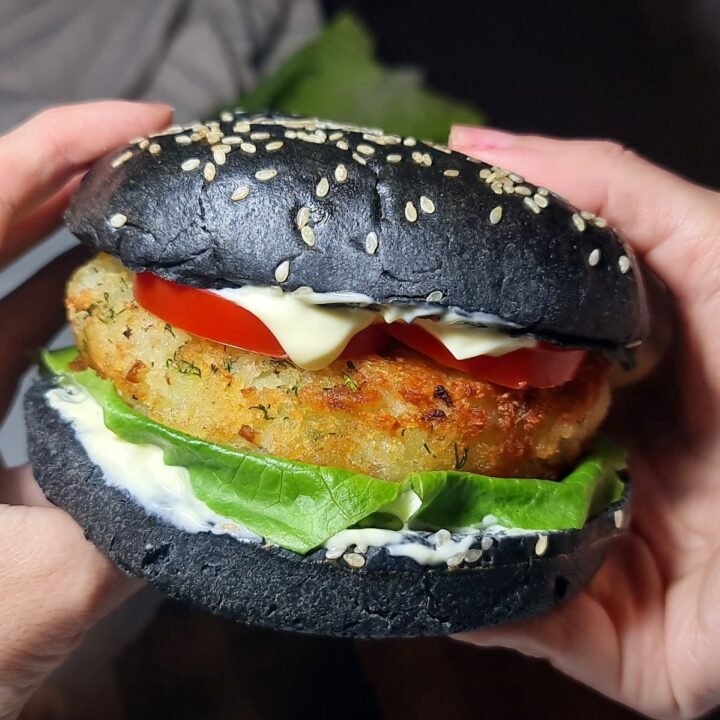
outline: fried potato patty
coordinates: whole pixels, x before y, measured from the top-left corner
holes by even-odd
[[[83,362],[114,383],[124,400],[156,421],[209,441],[252,452],[269,454],[314,464],[340,467],[400,482],[409,471],[456,469],[499,476],[553,478],[574,464],[606,414],[609,402],[606,361],[590,356],[574,380],[558,388],[509,390],[444,367],[400,345],[386,355],[367,356],[351,361],[338,360],[320,371],[304,371],[288,361],[276,360],[192,336],[147,312],[134,301],[131,273],[112,257],[102,254],[78,270],[69,283],[66,304]]]

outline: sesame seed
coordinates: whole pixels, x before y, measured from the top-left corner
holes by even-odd
[[[250,135],[250,139],[254,141],[261,141],[270,139],[270,133],[262,131],[263,132],[252,132]]]
[[[583,232],[586,228],[586,224],[584,219],[577,213],[572,214],[572,221],[578,231]]]
[[[260,181],[265,181],[270,180],[278,174],[276,170],[271,168],[269,169],[264,169],[260,170],[255,173],[255,178]]]
[[[254,144],[247,142],[242,142],[240,146],[240,149],[244,152],[250,154],[254,154],[256,151],[256,147]]]
[[[420,207],[423,212],[427,214],[431,214],[434,213],[436,208],[434,202],[427,196],[424,195],[420,197]]]
[[[436,547],[440,547],[445,544],[451,539],[451,535],[449,531],[445,529],[441,529],[436,532],[435,537],[435,541]]]
[[[203,171],[203,174],[206,181],[211,182],[215,179],[216,173],[216,167],[211,161],[205,164]]]
[[[220,150],[213,150],[213,159],[217,165],[224,165],[226,161],[226,153]]]
[[[454,554],[447,559],[446,563],[448,567],[453,567],[457,566],[461,564],[465,558],[465,552],[460,552]]]
[[[483,553],[482,549],[474,548],[467,551],[466,554],[465,559],[467,563],[474,563],[481,559]]]
[[[120,166],[132,158],[133,154],[131,151],[127,151],[116,157],[111,163],[112,168],[116,168]]]
[[[481,537],[481,547],[483,551],[487,551],[491,549],[493,545],[493,541],[492,537],[486,536]]]
[[[332,560],[339,559],[343,554],[345,550],[341,548],[336,548],[332,547],[327,549],[325,556],[326,559]]]
[[[283,283],[288,279],[290,266],[289,260],[285,260],[278,265],[275,270],[274,273],[275,278],[278,283]]]
[[[543,556],[546,552],[548,548],[549,541],[547,535],[539,535],[539,536],[535,545],[534,551],[537,556]]]
[[[426,302],[430,303],[439,302],[443,299],[443,294],[440,290],[435,290],[428,294],[426,298]]]
[[[510,173],[509,175],[509,179],[514,183],[521,183],[525,182],[523,177],[519,175],[514,173]]]
[[[488,179],[491,173],[491,171],[487,168],[483,168],[483,169],[479,171],[479,178],[484,180]]]
[[[459,170],[455,169],[446,169],[443,173],[444,176],[449,177],[458,177],[460,173]]]
[[[340,183],[345,182],[347,178],[348,173],[345,165],[343,164],[338,164],[334,172],[334,176],[336,181]]]
[[[400,154],[392,153],[393,154],[388,154],[386,158],[387,162],[392,163],[398,163],[402,161],[402,157]]]
[[[144,150],[149,147],[150,143],[150,141],[146,139],[143,139],[138,145],[139,149]]]
[[[416,145],[417,144],[417,140],[413,137],[410,136],[405,138],[404,137],[403,144],[404,145],[408,147],[412,147]]]
[[[250,131],[251,127],[249,123],[245,121],[241,121],[236,123],[233,127],[233,131],[237,133],[246,133]]]
[[[232,122],[234,118],[233,112],[225,111],[221,113],[220,118],[223,122]]]
[[[322,198],[328,195],[330,187],[328,179],[326,177],[322,177],[318,183],[316,189],[316,193],[317,197]]]
[[[265,147],[266,151],[271,152],[278,150],[283,147],[284,143],[282,142],[284,141],[277,140],[267,143]]]
[[[223,135],[221,132],[209,132],[206,137],[207,142],[212,145],[218,143],[222,139]]]
[[[411,201],[407,201],[404,212],[406,219],[410,222],[414,222],[417,220],[418,216],[417,210]]]
[[[370,156],[375,153],[375,148],[369,145],[365,144],[359,144],[356,148],[358,152],[364,155]]]
[[[229,145],[237,145],[242,143],[243,139],[239,136],[233,135],[225,136],[223,139],[224,144]]]
[[[543,196],[548,196],[549,192],[546,188],[542,187],[538,187],[537,189],[537,193]]]
[[[593,220],[595,217],[594,213],[588,211],[582,210],[581,212],[580,210],[580,215],[583,219],[588,220]]]
[[[352,153],[352,158],[357,162],[362,165],[366,165],[367,164],[367,160],[361,156],[356,153]]]
[[[190,136],[191,142],[197,142],[201,140],[203,136],[198,133],[194,133]]]
[[[297,132],[293,130],[289,129],[284,132],[285,137],[288,139],[296,139],[297,137]]]
[[[596,248],[593,249],[588,258],[588,264],[590,267],[594,267],[598,265],[600,261],[600,250]]]
[[[422,162],[422,153],[418,151],[414,151],[411,156],[413,161],[417,163],[417,164],[421,164]]]
[[[314,230],[308,225],[304,225],[301,229],[301,236],[303,241],[310,247],[314,247],[316,242],[316,238]]]
[[[636,340],[626,344],[625,343],[625,347],[629,349],[640,346],[642,344],[642,340]]]
[[[504,190],[503,189],[503,184],[499,181],[495,181],[491,183],[491,188],[494,193],[500,195],[502,195]]]
[[[127,216],[121,213],[116,213],[110,217],[109,221],[112,227],[119,228],[125,225],[127,221]]]
[[[235,190],[231,196],[231,201],[238,201],[243,200],[248,197],[250,191],[250,187],[246,185],[241,185]]]
[[[541,211],[540,207],[537,205],[533,199],[529,197],[525,197],[523,200],[523,204],[525,205],[536,214],[539,214]]]
[[[619,509],[614,512],[613,520],[614,518],[614,524],[617,529],[621,529],[624,524],[624,513],[622,509]]]
[[[490,213],[489,218],[491,224],[496,225],[501,221],[503,213],[503,207],[499,205],[494,207]]]
[[[627,256],[623,255],[618,260],[618,266],[621,274],[626,274],[629,270],[631,266],[630,260]]]
[[[600,217],[596,217],[593,222],[595,226],[599,228],[603,228],[607,227],[607,222],[604,218]]]
[[[549,204],[547,197],[536,193],[533,197],[536,204],[541,208],[547,208]]]
[[[373,230],[367,234],[365,241],[365,249],[367,253],[371,255],[375,254],[379,244],[378,236]]]
[[[348,565],[354,568],[361,568],[365,565],[366,561],[365,557],[363,555],[356,553],[347,553],[343,555],[343,559],[345,560]]]
[[[149,145],[148,149],[149,153],[155,155],[155,154],[159,154],[161,151],[161,146],[157,143],[153,143]]]
[[[424,153],[422,159],[422,164],[428,167],[432,166],[432,158],[430,154],[428,153]]]
[[[299,210],[296,216],[296,224],[299,230],[305,227],[309,223],[310,219],[310,208],[303,206]]]
[[[330,133],[329,139],[331,142],[335,142],[339,140],[343,137],[343,132],[338,131],[331,134]]]
[[[191,140],[189,136],[185,134],[180,134],[182,135],[176,135],[175,138],[175,142],[182,145],[189,144],[191,143]]]
[[[533,194],[530,188],[526,186],[522,185],[518,185],[514,187],[514,192],[519,195],[524,196],[530,196]]]
[[[344,140],[340,140],[336,142],[336,147],[340,149],[345,151],[349,150],[349,146],[347,142]]]
[[[194,170],[198,168],[200,164],[200,160],[196,158],[192,158],[185,161],[181,164],[181,169],[184,171],[190,171]]]

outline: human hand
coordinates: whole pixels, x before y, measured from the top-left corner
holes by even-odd
[[[517,136],[486,129],[456,127],[450,135],[453,149],[524,175],[529,181],[551,188],[577,206],[605,217],[668,288],[676,302],[677,328],[665,360],[649,380],[622,395],[614,416],[623,443],[631,449],[630,474],[634,489],[633,516],[628,533],[612,549],[604,565],[587,588],[568,603],[546,615],[507,626],[468,633],[462,639],[484,646],[503,646],[546,659],[563,672],[617,700],[653,717],[689,719],[720,703],[720,406],[720,210],[720,195],[671,175],[610,142],[562,141],[532,136]]]
[[[0,720],[14,719],[34,689],[78,643],[85,630],[128,595],[135,585],[89,542],[69,515],[47,502],[27,466],[6,470],[0,461]],[[130,138],[170,124],[172,110],[167,106],[120,102],[103,102],[52,109],[41,114],[0,139],[0,268],[41,240],[60,224],[65,207],[86,168],[99,156]],[[0,420],[6,415],[19,378],[30,361],[29,353],[49,340],[65,318],[62,301],[65,280],[78,253],[72,251],[51,263],[0,302]]]

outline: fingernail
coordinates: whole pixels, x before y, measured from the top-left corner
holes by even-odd
[[[515,134],[490,128],[458,125],[454,125],[451,129],[449,141],[451,145],[479,149],[502,149],[511,147],[516,141],[517,137]]]

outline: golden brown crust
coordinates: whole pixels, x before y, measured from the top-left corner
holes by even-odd
[[[103,254],[78,270],[69,285],[67,300],[68,313],[84,362],[112,380],[123,397],[155,420],[205,439],[243,449],[324,465],[338,466],[398,481],[411,471],[457,468],[500,476],[553,477],[574,463],[606,414],[609,401],[606,361],[593,356],[584,364],[576,379],[559,388],[512,391],[440,366],[400,345],[388,356],[371,355],[351,362],[338,361],[317,372],[304,371],[291,364],[197,338],[170,326],[134,303],[129,272],[115,259]]]

